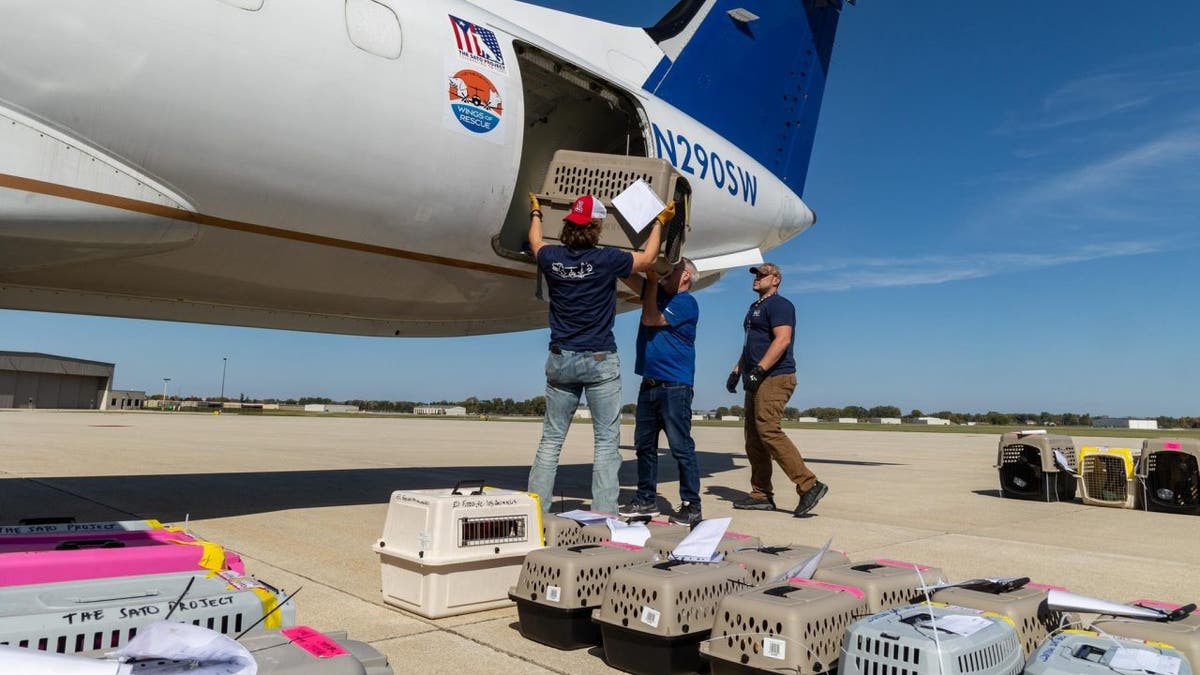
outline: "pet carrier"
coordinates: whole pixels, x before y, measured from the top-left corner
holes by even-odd
[[[1004,497],[1048,501],[1071,501],[1075,498],[1076,480],[1073,474],[1077,471],[1075,449],[1072,439],[1066,436],[1027,432],[1009,432],[1002,435],[999,444],[997,465],[1002,493]]]
[[[814,576],[815,580],[859,588],[865,593],[868,613],[876,613],[891,608],[911,603],[926,598],[926,588],[934,586],[941,580],[942,571],[937,568],[894,560],[880,559],[875,561],[859,562],[834,567],[819,569]]]
[[[1124,508],[1135,508],[1138,503],[1138,491],[1134,468],[1139,453],[1129,448],[1085,446],[1079,449],[1080,485],[1082,503],[1091,505]]]
[[[1143,487],[1143,502],[1145,510],[1195,514],[1200,512],[1200,439],[1148,439],[1143,442],[1141,457],[1136,471]]]

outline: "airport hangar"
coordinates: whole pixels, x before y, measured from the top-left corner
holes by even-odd
[[[144,392],[112,390],[116,364],[31,352],[0,351],[0,408],[77,409],[141,409],[145,396]]]

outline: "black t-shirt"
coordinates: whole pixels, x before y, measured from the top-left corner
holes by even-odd
[[[754,368],[763,357],[773,339],[773,329],[778,326],[790,326],[793,330],[793,338],[785,352],[767,373],[769,376],[796,372],[793,350],[795,339],[795,307],[790,301],[775,293],[751,304],[744,321],[745,339],[741,363],[741,371],[744,375]]]
[[[537,253],[537,263],[547,282],[550,302],[549,319],[552,343],[563,349],[573,351],[617,351],[613,330],[616,306],[616,284],[618,279],[630,276],[633,268],[633,256],[622,249],[600,247],[576,250],[559,245],[545,245]]]

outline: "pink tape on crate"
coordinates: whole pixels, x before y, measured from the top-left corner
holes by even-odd
[[[1026,584],[1027,587],[1040,589],[1047,590],[1051,590],[1066,591],[1067,589],[1063,587],[1046,584],[1039,583],[1035,582],[1030,582]]]
[[[895,567],[908,568],[910,569],[915,568],[922,571],[928,570],[931,568],[926,565],[922,565],[909,562],[889,559],[877,559],[875,562],[880,565]]]
[[[329,658],[349,654],[344,648],[331,638],[320,632],[307,626],[301,625],[281,630],[281,634],[298,646],[317,658]]]
[[[608,541],[600,542],[600,546],[606,546],[615,548],[619,548],[627,550],[639,551],[645,548],[642,546],[619,542]]]
[[[1166,441],[1162,444],[1164,449],[1178,450],[1182,448],[1182,443],[1175,441]]]
[[[1129,604],[1157,608],[1172,611],[1179,609],[1182,605],[1167,602],[1148,599],[1138,599]]]
[[[789,583],[797,584],[849,593],[860,599],[865,597],[865,592],[856,587],[836,584],[820,581],[801,578],[789,578]]]
[[[725,535],[728,539],[740,540],[751,539],[752,535],[733,532],[729,532],[727,531]]]

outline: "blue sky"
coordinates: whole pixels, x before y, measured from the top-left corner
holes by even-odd
[[[1195,279],[1200,262],[1200,3],[1060,3],[882,2],[866,0],[843,15],[804,199],[820,215],[817,226],[767,255],[785,269],[783,291],[797,306],[798,407],[890,404],[929,411],[1046,410],[1134,416],[1200,414],[1195,393],[1200,371],[1195,345],[1200,329]],[[0,349],[38,351],[117,362],[117,386],[160,392],[167,376],[170,394],[217,395],[223,356],[229,357],[226,395],[436,400],[470,396],[526,398],[542,393],[546,331],[451,339],[381,339],[0,310]],[[721,385],[740,348],[742,314],[752,298],[749,275],[737,270],[698,295],[701,312],[695,407],[739,404]],[[623,23],[651,24],[672,2],[548,2],[544,4]],[[617,320],[627,402],[637,397],[632,354],[637,317],[628,313]]]

